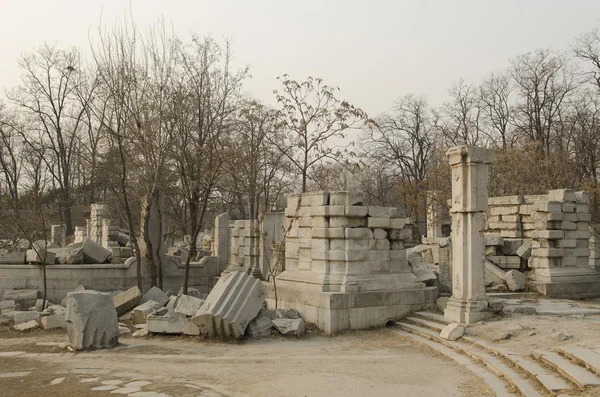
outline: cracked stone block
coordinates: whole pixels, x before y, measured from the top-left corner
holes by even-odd
[[[111,295],[95,291],[83,291],[73,293],[68,296],[65,319],[67,323],[67,330],[70,346],[77,350],[114,347],[118,344],[119,327],[118,323],[117,314]]]

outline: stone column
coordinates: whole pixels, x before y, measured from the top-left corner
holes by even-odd
[[[224,271],[227,267],[229,254],[228,250],[229,230],[229,216],[227,212],[219,215],[215,218],[214,237],[214,241],[213,245],[214,249],[213,255],[217,257],[218,268],[220,272]]]
[[[452,171],[452,194],[451,205],[453,254],[452,263],[453,293],[444,312],[445,319],[449,321],[469,324],[487,318],[491,315],[487,310],[488,304],[485,293],[485,246],[484,242],[485,214],[487,207],[487,188],[489,177],[489,166],[493,161],[494,154],[491,150],[463,145],[448,149],[447,155]]]
[[[51,242],[55,243],[56,244],[60,247],[65,247],[66,233],[66,225],[62,224],[58,225],[52,225],[51,228]]]
[[[442,223],[440,218],[442,214],[441,207],[439,201],[439,195],[437,190],[431,190],[427,192],[427,200],[426,204],[427,208],[427,238],[438,238],[442,237]]]

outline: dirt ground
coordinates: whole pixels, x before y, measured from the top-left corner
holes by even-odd
[[[122,345],[115,349],[78,353],[67,352],[56,347],[36,346],[38,342],[63,342],[66,337],[64,332],[50,332],[36,331],[26,334],[18,334],[8,331],[0,332],[0,396],[116,396],[108,391],[91,391],[95,387],[102,386],[102,382],[122,381],[121,386],[131,381],[144,380],[152,383],[141,388],[139,396],[160,396],[161,394],[143,394],[153,392],[170,396],[300,396],[304,397],[331,396],[493,396],[484,382],[450,360],[387,329],[347,333],[336,337],[310,336],[300,339],[277,338],[237,343],[223,343],[180,337],[122,338]],[[61,383],[52,385],[51,381],[64,377]]]

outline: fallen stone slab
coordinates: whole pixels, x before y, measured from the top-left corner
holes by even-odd
[[[165,306],[168,310],[174,310],[176,306],[177,302],[179,298],[178,296],[173,295],[169,297],[169,300]]]
[[[39,325],[37,321],[35,320],[30,320],[30,321],[23,323],[15,325],[13,328],[18,331],[24,331],[34,329],[38,327]]]
[[[28,322],[32,320],[35,320],[36,322],[40,319],[41,313],[36,311],[14,311],[13,314],[14,323],[16,324],[20,324]]]
[[[532,250],[532,247],[528,244],[523,244],[517,249],[516,254],[520,257],[526,260],[528,260],[530,258]]]
[[[204,300],[192,296],[186,295],[181,295],[178,300],[174,310],[179,313],[183,314],[187,316],[194,316],[198,311],[201,307],[204,302]]]
[[[155,313],[157,309],[164,307],[161,304],[155,301],[148,301],[134,308],[132,312],[132,317],[134,324],[141,324],[146,323],[148,315]]]
[[[45,316],[40,319],[40,324],[43,329],[54,329],[59,328],[66,329],[67,327],[66,319],[64,314],[54,314],[56,315]]]
[[[305,323],[301,318],[297,319],[277,318],[272,321],[273,325],[277,330],[279,332],[283,335],[292,335],[301,336],[305,331]]]
[[[119,329],[116,310],[110,295],[95,291],[84,291],[72,293],[68,298],[65,318],[67,323],[67,331],[70,345],[73,349],[77,350],[114,347],[118,342]]]
[[[526,276],[522,273],[516,270],[511,270],[505,273],[505,280],[507,285],[510,290],[514,292],[516,291],[520,291],[525,289],[526,281]]]
[[[131,310],[138,305],[141,299],[141,292],[137,286],[135,286],[113,297],[113,303],[117,313],[120,316],[126,313]]]
[[[440,333],[440,337],[445,339],[448,340],[453,341],[459,338],[464,335],[465,331],[465,328],[461,325],[457,323],[452,323],[443,328]]]
[[[222,338],[238,338],[244,335],[245,330],[250,321],[258,314],[266,298],[266,294],[261,281],[246,273],[234,271],[223,275],[211,291],[201,308],[194,316],[192,320],[200,329],[201,334],[212,336],[218,336]]]
[[[149,301],[154,301],[159,303],[163,306],[167,304],[169,300],[169,297],[159,288],[155,286],[154,286],[143,295],[140,301],[142,304]]]
[[[40,294],[39,290],[7,290],[4,294],[2,300],[4,301],[11,300],[15,302],[15,308],[18,310],[26,310],[31,307],[35,305]]]
[[[431,269],[429,268],[425,259],[419,256],[414,256],[408,261],[411,266],[413,274],[422,282],[427,282],[436,280],[437,278]]]
[[[252,320],[249,324],[247,330],[248,335],[254,339],[258,339],[270,336],[273,328],[273,323],[269,317],[263,316],[259,316]]]
[[[107,259],[112,255],[112,251],[108,249],[103,247],[103,246],[88,239],[87,238],[84,242],[76,244],[81,244],[81,248],[83,252],[84,262],[93,264],[100,263],[98,264],[106,263]]]
[[[178,313],[173,312],[169,312],[168,314],[163,316],[151,315],[147,317],[146,327],[147,331],[155,333],[178,334],[182,334],[187,322],[185,315]]]
[[[64,248],[54,249],[51,251],[54,252],[56,256],[56,262],[60,264],[83,264],[85,260],[84,257],[83,247],[83,243],[76,243]]]
[[[56,257],[55,253],[48,250],[39,250],[37,251],[33,249],[26,250],[26,255],[25,262],[32,264],[45,264],[50,265],[55,263]]]

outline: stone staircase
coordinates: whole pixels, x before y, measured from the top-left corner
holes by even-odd
[[[399,329],[394,332],[411,338],[434,349],[459,363],[484,380],[497,396],[516,396],[520,395],[528,397],[547,396],[575,396],[582,391],[591,388],[597,388],[600,396],[600,348],[594,349],[577,346],[568,346],[558,347],[552,351],[535,351],[530,354],[522,352],[516,352],[481,339],[466,334],[456,341],[448,341],[439,336],[440,332],[448,323],[442,315],[429,312],[418,312],[396,324]]]

